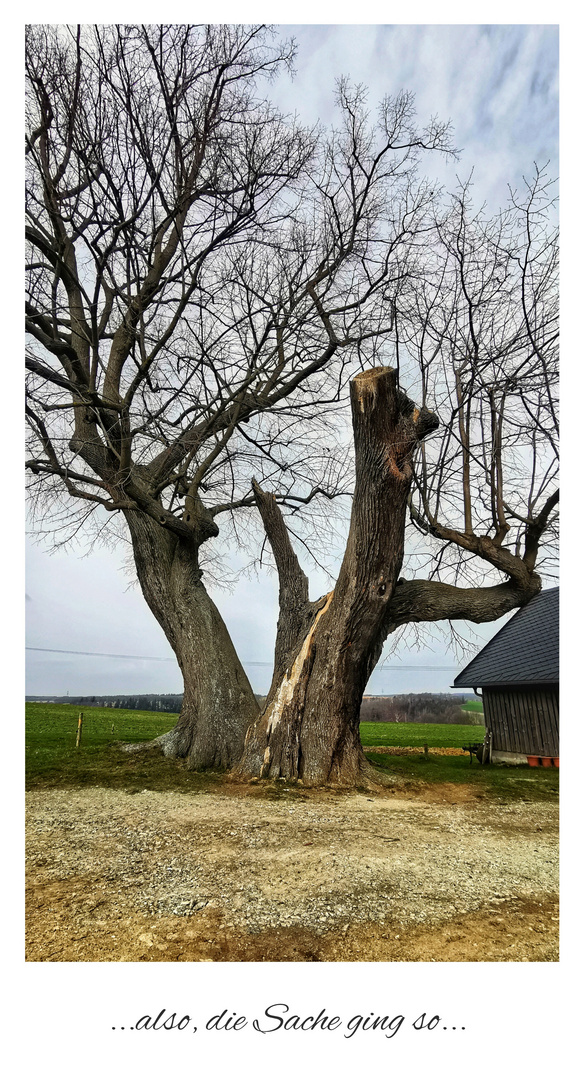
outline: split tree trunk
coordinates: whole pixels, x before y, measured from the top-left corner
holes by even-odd
[[[227,629],[215,605],[203,585],[198,564],[198,545],[181,540],[146,515],[128,510],[126,515],[131,535],[138,578],[147,603],[163,630],[177,658],[184,680],[183,704],[179,720],[173,729],[158,740],[166,755],[184,758],[191,769],[229,768],[241,758],[246,730],[258,713],[258,705],[247,676],[238,658]],[[207,538],[217,528],[207,523]],[[206,538],[203,528],[198,538],[200,543]]]
[[[350,386],[356,463],[356,482],[348,541],[336,588],[314,605],[308,601],[308,585],[295,556],[280,512],[273,498],[256,487],[256,497],[278,568],[280,583],[280,619],[277,638],[274,678],[265,709],[248,730],[243,755],[233,774],[239,777],[299,778],[311,785],[332,783],[350,787],[360,783],[368,769],[359,738],[359,713],[364,689],[380,654],[391,622],[390,604],[402,566],[407,502],[412,476],[411,456],[418,441],[439,425],[436,417],[425,409],[418,410],[398,387],[395,370],[379,367],[357,376]]]

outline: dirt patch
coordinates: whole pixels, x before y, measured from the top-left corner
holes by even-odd
[[[378,746],[373,746],[369,747],[363,747],[366,753],[373,753],[384,754],[392,756],[411,756],[413,755],[424,756],[424,748],[419,746],[415,747],[400,747]],[[428,747],[428,753],[437,756],[464,756],[468,753],[461,748],[453,747]]]
[[[499,805],[472,798],[457,785],[441,785],[431,801],[426,796],[302,794],[284,788],[279,799],[243,796],[243,788],[196,795],[145,791],[134,794],[103,789],[34,791],[28,795],[28,961],[469,961],[536,961],[557,959],[557,808],[547,803]]]

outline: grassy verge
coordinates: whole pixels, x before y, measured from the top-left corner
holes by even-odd
[[[528,801],[557,799],[559,790],[559,771],[555,769],[535,769],[531,767],[495,765],[483,767],[474,760],[471,766],[469,755],[449,756],[415,753],[411,755],[390,756],[369,751],[367,756],[371,763],[403,782],[428,785],[446,783],[473,785],[478,793],[493,798]],[[417,747],[461,747],[467,743],[481,742],[484,736],[484,726],[474,725],[361,724],[361,738],[364,746]],[[469,706],[478,706],[481,702],[468,702]]]
[[[416,785],[459,784],[470,785],[476,789],[477,795],[509,801],[556,801],[559,793],[559,770],[516,766],[494,765],[484,767],[474,761],[470,766],[469,756],[441,756],[429,754],[427,758],[421,753],[398,757],[368,752],[367,757],[371,763],[400,781]]]
[[[136,792],[143,790],[199,792],[209,790],[221,780],[220,773],[192,773],[179,762],[163,757],[156,747],[139,754],[124,753],[119,743],[148,741],[172,727],[177,717],[173,714],[114,709],[85,708],[81,746],[75,747],[79,706],[26,703],[26,779],[28,788],[99,786]],[[469,755],[457,757],[417,753],[397,757],[371,752],[367,756],[372,763],[399,780],[414,784],[462,783],[475,785],[485,796],[509,799],[553,799],[558,796],[559,770],[517,767],[469,765]],[[361,736],[364,746],[429,747],[460,747],[464,743],[482,741],[482,727],[461,725],[361,724]]]
[[[361,723],[361,741],[364,746],[422,747],[426,744],[430,747],[461,747],[468,742],[482,742],[484,735],[484,727],[477,725],[440,724],[374,723]]]
[[[461,705],[462,711],[468,713],[477,714],[481,716],[483,715],[483,702],[480,700],[471,700]]]
[[[151,740],[171,728],[177,718],[174,714],[92,707],[83,709],[83,728],[80,748],[76,748],[77,724],[80,710],[78,706],[38,703],[26,704],[26,783],[28,788],[41,787],[99,786],[137,791],[147,788],[151,790],[178,790],[193,791],[208,788],[212,775],[189,772],[178,762],[163,757],[156,747],[139,754],[130,754],[120,749],[120,743],[134,743]]]

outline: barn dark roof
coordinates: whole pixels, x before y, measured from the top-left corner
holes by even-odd
[[[553,588],[540,593],[514,615],[459,675],[454,680],[453,687],[481,687],[494,685],[558,683],[559,679],[559,588]]]

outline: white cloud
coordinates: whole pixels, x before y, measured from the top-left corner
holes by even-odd
[[[427,167],[451,187],[457,171],[466,176],[473,167],[478,199],[487,198],[494,209],[506,196],[508,182],[515,187],[535,161],[557,160],[558,29],[554,26],[494,25],[378,25],[284,26],[298,41],[297,77],[292,85],[282,76],[275,86],[274,96],[282,109],[297,111],[306,123],[332,122],[334,81],[342,74],[369,87],[372,112],[383,96],[405,89],[415,92],[420,121],[434,115],[453,122],[455,146],[463,148],[462,160],[455,166],[434,158]]]

